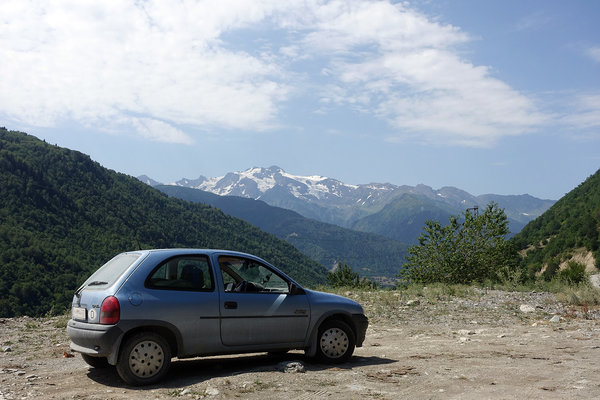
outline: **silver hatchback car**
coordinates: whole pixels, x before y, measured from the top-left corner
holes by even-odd
[[[289,277],[260,258],[245,253],[217,250],[183,249],[165,249],[120,253],[96,271],[75,293],[72,306],[72,317],[67,326],[67,332],[71,340],[71,349],[80,353],[85,361],[94,368],[115,365],[121,378],[130,385],[144,385],[157,382],[167,374],[172,357],[185,358],[236,353],[263,352],[281,353],[293,349],[302,349],[309,356],[331,363],[345,362],[351,357],[355,347],[362,346],[369,321],[360,304],[344,297],[305,289]]]

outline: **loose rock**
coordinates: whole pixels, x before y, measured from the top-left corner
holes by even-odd
[[[532,306],[527,304],[522,304],[519,309],[520,309],[521,312],[526,313],[530,313],[535,311],[535,307]]]
[[[211,387],[210,386],[205,390],[205,394],[209,396],[216,396],[220,394],[219,390],[217,388]]]
[[[280,368],[279,369],[285,373],[304,373],[305,371],[305,367],[303,363],[299,361],[294,361],[292,362],[285,362],[280,364]]]

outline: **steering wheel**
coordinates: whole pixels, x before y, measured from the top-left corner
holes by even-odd
[[[248,282],[244,280],[242,280],[236,284],[233,290],[235,292],[245,292],[247,288],[248,284]]]

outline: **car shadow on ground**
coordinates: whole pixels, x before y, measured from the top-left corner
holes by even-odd
[[[322,371],[336,368],[337,369],[349,370],[366,366],[391,364],[398,360],[372,356],[371,357],[357,356],[352,357],[350,361],[340,364],[324,364],[307,357],[302,353],[292,352],[280,355],[274,355],[263,353],[259,354],[198,358],[172,361],[170,370],[164,380],[155,385],[136,388],[142,390],[148,390],[160,388],[179,388],[203,382],[218,377],[227,377],[259,372],[276,372],[283,373],[282,365],[295,361],[301,361],[307,371]],[[133,388],[123,383],[113,366],[108,368],[89,368],[87,375],[90,379],[100,384],[116,388]]]

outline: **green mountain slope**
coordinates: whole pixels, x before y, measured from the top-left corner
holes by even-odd
[[[584,248],[593,253],[596,261],[596,266],[600,265],[600,239],[599,235],[600,225],[600,169],[577,187],[563,197],[542,215],[525,226],[523,230],[512,239],[517,246],[522,249],[528,249],[525,264],[529,266],[530,270],[538,271],[545,265],[552,264],[557,265],[566,260],[575,250]]]
[[[187,247],[225,248],[250,252],[268,260],[304,284],[314,284],[323,280],[326,272],[322,266],[306,257],[291,245],[240,220],[226,215],[211,207],[171,198],[133,178],[104,168],[82,153],[50,145],[32,136],[0,128],[0,316],[39,315],[51,311],[61,311],[70,304],[75,288],[94,270],[117,253],[138,248]]]
[[[425,197],[409,194],[403,194],[388,203],[382,210],[356,221],[352,226],[353,229],[366,232],[373,232],[389,238],[408,243],[415,244],[427,220],[436,220],[446,224],[449,216],[453,214],[453,210],[447,204],[429,199]]]
[[[475,197],[455,188],[441,188],[443,197],[433,198],[431,194],[424,190],[420,193],[405,193],[394,198],[379,211],[357,220],[350,227],[356,230],[375,233],[392,239],[406,243],[416,244],[426,220],[433,220],[440,221],[445,225],[450,215],[459,215],[468,208],[477,205],[481,211],[491,202],[497,203],[505,212],[508,218],[511,233],[519,232],[533,216],[540,215],[552,205],[555,201],[537,199],[528,195],[516,195],[512,196],[500,195],[483,195]]]
[[[327,267],[331,267],[336,262],[346,263],[363,276],[372,277],[395,277],[401,264],[405,262],[407,245],[402,243],[369,233],[359,232],[307,218],[293,211],[269,205],[262,201],[233,196],[220,196],[200,190],[177,186],[162,185],[155,187],[170,196],[190,201],[214,206],[228,214],[244,220],[291,243],[306,255]]]

